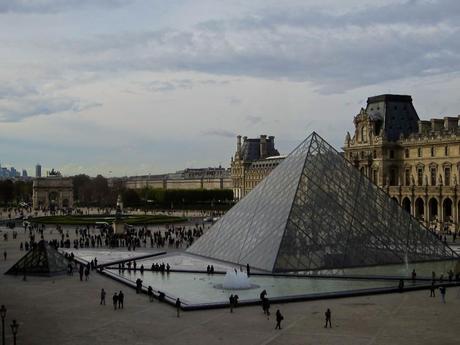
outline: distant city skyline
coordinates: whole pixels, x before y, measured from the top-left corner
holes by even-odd
[[[3,178],[27,178],[29,177],[28,173],[26,169],[17,169],[12,165],[9,164],[5,166],[0,163],[0,179]]]
[[[220,2],[208,0],[130,0],[78,1],[48,0],[34,1],[11,0],[0,3],[0,31],[2,64],[0,68],[0,142],[2,160],[33,172],[37,160],[44,163],[43,171],[54,168],[66,175],[85,173],[91,175],[118,176],[163,173],[188,168],[222,166],[228,167],[238,134],[255,137],[261,134],[274,135],[280,153],[287,154],[314,130],[338,149],[342,146],[345,133],[353,129],[352,119],[365,104],[367,97],[387,93],[411,95],[420,118],[455,116],[460,113],[460,66],[458,38],[460,34],[460,2],[456,0],[296,0],[286,1],[264,0]]]

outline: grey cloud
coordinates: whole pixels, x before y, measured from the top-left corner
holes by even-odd
[[[260,10],[257,14],[229,20],[206,22],[187,30],[167,30],[98,36],[90,40],[63,43],[60,49],[76,54],[73,67],[93,71],[148,70],[153,71],[196,71],[211,74],[233,76],[250,76],[259,78],[314,82],[318,91],[324,93],[336,93],[349,89],[403,78],[450,73],[460,71],[460,0],[443,0],[433,1],[413,0],[381,7],[371,6],[338,14],[325,13],[318,10],[295,6],[286,6],[280,10]],[[193,87],[192,83],[169,81],[165,82],[155,82],[150,85],[152,91],[168,91],[176,89]]]
[[[188,79],[180,79],[182,80],[162,81],[153,81],[148,83],[144,85],[146,90],[150,91],[159,92],[164,92],[173,91],[179,89],[191,89],[193,85],[192,81]]]
[[[200,28],[216,31],[225,31],[231,28],[235,28],[244,31],[258,29],[269,29],[278,30],[280,26],[301,27],[305,28],[314,27],[326,28],[344,26],[355,26],[359,27],[374,26],[380,24],[400,24],[409,25],[418,24],[429,25],[444,22],[454,23],[460,16],[460,2],[456,0],[408,0],[398,3],[393,3],[377,6],[368,5],[361,8],[351,8],[342,13],[332,13],[316,8],[308,8],[300,6],[285,6],[274,9],[266,8],[256,15],[251,15],[238,19],[225,22],[213,20],[199,24]]]
[[[229,103],[232,105],[238,105],[242,103],[242,100],[240,98],[234,97],[232,97],[229,99]]]
[[[103,104],[97,103],[85,103],[79,100],[63,97],[59,98],[37,99],[22,100],[20,103],[16,103],[9,105],[4,105],[0,104],[0,122],[20,122],[27,118],[38,116],[49,115],[65,112],[81,112],[92,108],[101,106]]]
[[[81,100],[66,96],[52,96],[43,90],[41,90],[41,86],[32,85],[22,81],[18,81],[15,83],[5,84],[0,87],[0,122],[19,122],[27,118],[43,115],[50,115],[67,111],[72,112],[81,112],[92,108],[101,106],[102,104],[94,102],[89,103]]]
[[[21,82],[17,83],[0,83],[0,100],[21,97],[28,95],[35,95],[38,93],[37,89],[33,86],[26,83]]]
[[[215,85],[215,86],[228,84],[231,81],[227,80],[215,80],[209,79],[203,80],[181,79],[174,79],[169,81],[154,81],[147,83],[143,84],[144,88],[149,91],[160,92],[164,92],[173,91],[181,89],[191,89],[198,85]]]
[[[6,13],[10,12],[19,13],[53,13],[87,7],[100,7],[107,8],[123,6],[131,2],[131,0],[2,0],[0,3],[0,13]]]
[[[233,132],[228,130],[220,129],[210,129],[202,132],[203,135],[210,136],[215,136],[229,138],[234,138],[237,136],[236,133]]]
[[[245,117],[245,120],[251,124],[252,125],[260,124],[263,120],[263,118],[259,116],[255,116],[249,115]]]

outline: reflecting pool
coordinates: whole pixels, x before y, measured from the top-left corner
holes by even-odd
[[[180,297],[183,302],[191,304],[214,303],[226,303],[231,294],[238,294],[240,301],[246,301],[257,300],[261,291],[265,289],[269,298],[288,297],[350,291],[366,289],[387,288],[397,286],[397,281],[342,279],[299,277],[250,276],[251,283],[258,285],[259,289],[237,290],[216,289],[215,285],[223,285],[224,275],[220,274],[209,275],[205,273],[191,273],[177,272],[165,273],[146,271],[142,274],[138,271],[119,270],[111,269],[111,273],[133,282],[140,278],[143,282],[143,286],[151,286],[156,291],[161,291],[172,297]]]

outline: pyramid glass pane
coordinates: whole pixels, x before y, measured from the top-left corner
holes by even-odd
[[[317,134],[313,133],[300,145],[251,192],[236,205],[188,250],[193,253],[243,265],[247,264],[260,269],[276,272],[318,270],[337,268],[356,267],[455,258],[455,253],[406,212],[384,192],[363,175]]]

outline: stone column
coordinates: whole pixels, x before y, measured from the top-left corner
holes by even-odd
[[[412,194],[410,198],[411,204],[411,215],[414,217],[416,217],[416,213],[415,200],[415,196]]]
[[[442,230],[443,220],[444,222],[443,207],[443,199],[441,195],[438,199],[438,221],[439,229]]]
[[[428,227],[429,227],[430,224],[429,213],[428,197],[426,195],[424,198],[423,196],[424,206],[424,212],[425,226]]]
[[[453,199],[452,206],[452,218],[454,226],[454,231],[457,231],[457,226],[458,228],[457,221],[458,214],[457,203],[457,197],[455,196],[451,199]]]

